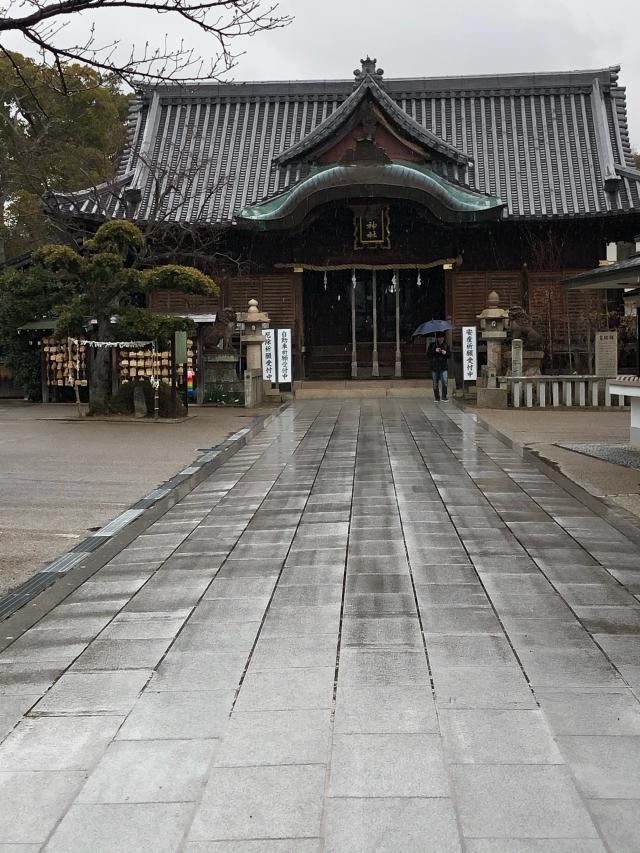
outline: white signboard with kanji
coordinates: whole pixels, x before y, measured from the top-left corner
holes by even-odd
[[[463,368],[463,381],[475,381],[477,378],[477,339],[476,337],[477,331],[475,326],[462,326],[462,346]]]
[[[596,332],[595,339],[595,370],[597,376],[617,376],[618,370],[618,335],[617,331]]]
[[[291,341],[291,329],[278,329],[276,333],[277,337],[278,360],[277,381],[283,384],[292,382],[292,364]]]
[[[262,354],[263,378],[271,383],[275,383],[276,379],[276,371],[275,330],[271,329],[264,329],[263,334],[266,339],[262,346]]]

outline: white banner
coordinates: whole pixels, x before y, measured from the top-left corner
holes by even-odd
[[[477,338],[476,340],[477,331],[475,326],[462,326],[462,346],[463,368],[463,381],[475,381],[477,378]]]
[[[277,329],[278,366],[277,379],[279,383],[292,383],[292,364],[291,341],[291,329]]]
[[[266,340],[262,345],[262,354],[263,378],[271,383],[275,383],[276,379],[276,364],[275,341],[275,331],[272,329],[262,330]]]

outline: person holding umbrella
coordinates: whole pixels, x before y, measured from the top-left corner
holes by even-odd
[[[427,354],[432,360],[432,376],[435,401],[440,402],[440,383],[442,383],[442,400],[446,402],[448,398],[448,360],[451,354],[451,350],[445,339],[445,332],[453,329],[452,323],[445,320],[432,320],[419,325],[412,337],[431,334],[435,333],[436,337],[427,348]]]
[[[434,395],[436,403],[440,401],[440,383],[442,383],[442,399],[445,403],[448,399],[448,360],[450,356],[450,348],[447,343],[445,337],[444,332],[437,332],[435,341],[431,343],[428,353],[432,359],[432,375]]]

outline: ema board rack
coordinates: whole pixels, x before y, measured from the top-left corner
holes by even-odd
[[[171,351],[160,350],[155,353],[150,349],[139,349],[135,350],[119,349],[117,367],[121,382],[136,381],[150,379],[157,375],[160,381],[166,384],[170,384],[171,372]],[[187,340],[187,370],[193,370],[195,363],[195,353],[192,339]],[[183,365],[177,365],[177,374],[180,379],[183,373]]]

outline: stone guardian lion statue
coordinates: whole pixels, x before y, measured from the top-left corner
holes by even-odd
[[[218,348],[222,340],[223,344],[222,350],[226,352],[233,352],[232,339],[236,325],[236,313],[231,307],[227,307],[217,313],[215,323],[205,331],[203,343],[207,350]]]

